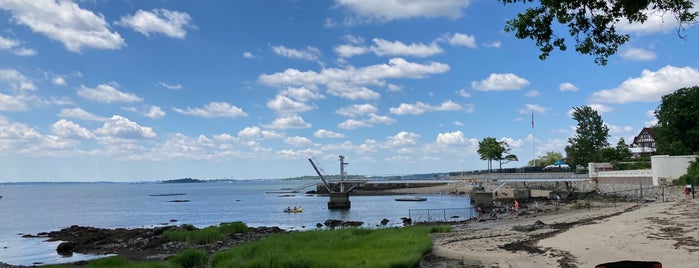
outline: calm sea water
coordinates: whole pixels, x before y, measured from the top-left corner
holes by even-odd
[[[418,220],[439,219],[462,219],[469,216],[469,198],[464,196],[433,195],[424,202],[395,202],[396,196],[351,196],[351,210],[327,210],[328,197],[303,194],[308,188],[291,196],[283,197],[279,194],[270,194],[265,192],[310,185],[309,181],[258,180],[225,182],[172,184],[148,183],[132,184],[118,183],[64,184],[0,184],[0,195],[4,196],[0,201],[0,261],[16,265],[47,264],[71,262],[95,257],[78,254],[66,258],[54,253],[58,242],[51,243],[38,239],[22,238],[21,235],[58,230],[73,225],[109,228],[134,228],[189,223],[201,228],[225,222],[241,221],[250,226],[275,226],[292,230],[311,230],[328,219],[338,219],[346,221],[363,221],[369,227],[379,225],[383,218],[390,220],[389,225],[402,226],[401,217],[411,217]],[[303,213],[284,213],[283,209],[289,206],[303,207]],[[185,193],[177,196],[152,196],[173,193]],[[190,202],[168,202],[175,199],[186,199]],[[429,211],[419,209],[437,209]]]

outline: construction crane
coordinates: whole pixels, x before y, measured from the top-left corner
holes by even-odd
[[[345,190],[346,178],[346,174],[344,170],[345,165],[350,164],[344,162],[345,157],[342,155],[339,156],[340,164],[340,182],[339,180],[340,191],[338,192],[332,190],[332,188],[311,158],[308,159],[311,164],[325,186],[328,191],[330,198],[328,205],[328,209],[349,209],[351,205],[349,198],[349,192],[354,189],[357,185],[352,185],[349,189]]]

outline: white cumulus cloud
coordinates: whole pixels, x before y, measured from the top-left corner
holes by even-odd
[[[31,80],[15,69],[8,68],[6,69],[0,69],[0,82],[4,82],[10,85],[11,89],[17,91],[30,90],[32,91],[38,89]]]
[[[133,140],[148,139],[156,138],[157,136],[151,127],[145,127],[124,117],[118,115],[114,115],[109,119],[105,121],[103,126],[95,131],[96,134],[119,139]]]
[[[0,36],[0,50],[5,50],[9,51],[14,54],[20,56],[32,56],[38,54],[35,50],[27,48],[21,46],[21,42],[15,39],[9,38],[7,38]]]
[[[429,1],[384,1],[362,0],[336,0],[335,2],[340,6],[345,8],[355,14],[360,20],[363,19],[383,21],[389,21],[399,19],[405,19],[419,17],[424,17],[428,18],[437,17],[445,17],[455,19],[462,16],[462,9],[468,7],[472,0],[451,0]]]
[[[455,111],[464,109],[462,106],[452,101],[448,100],[439,105],[430,105],[419,101],[414,104],[401,103],[398,107],[393,107],[389,108],[390,114],[403,115],[418,115],[423,114],[427,112],[434,111]]]
[[[281,134],[271,130],[264,130],[256,126],[252,126],[254,127],[247,127],[237,133],[238,137],[249,139],[278,139],[284,137]]]
[[[103,121],[107,120],[107,118],[95,115],[84,110],[80,108],[73,108],[71,109],[62,109],[58,114],[58,116],[68,118],[80,120],[91,121]]]
[[[298,129],[309,128],[313,126],[304,120],[301,116],[297,115],[287,115],[275,119],[271,124],[266,126],[266,127],[274,129]]]
[[[661,97],[671,93],[680,88],[699,85],[699,70],[691,67],[684,67],[666,66],[656,71],[643,70],[639,77],[628,79],[616,88],[602,90],[593,93],[591,99],[593,102],[614,103],[645,102],[653,102],[660,101]]]
[[[166,114],[160,107],[156,106],[150,106],[149,110],[144,114],[147,117],[153,119],[158,119],[162,118],[166,116]]]
[[[310,46],[300,50],[298,49],[288,48],[284,46],[273,46],[272,48],[275,53],[283,57],[294,59],[299,59],[313,61],[318,60],[321,54],[319,49],[314,47],[310,47]]]
[[[124,103],[139,102],[143,100],[135,94],[127,93],[118,90],[114,87],[110,85],[105,84],[101,84],[94,88],[89,88],[83,85],[81,85],[77,92],[78,96],[90,100],[105,103],[124,102]]]
[[[0,7],[10,12],[15,23],[27,26],[33,31],[44,35],[63,44],[70,51],[80,53],[83,47],[103,49],[118,49],[125,45],[123,38],[116,32],[110,31],[109,24],[105,21],[104,16],[82,8],[77,4],[70,1],[40,0],[24,1],[0,0]]]
[[[375,113],[379,110],[378,109],[375,105],[369,104],[353,104],[353,105],[342,107],[335,111],[335,113],[343,116],[350,117],[356,117],[368,114]]]
[[[459,33],[456,33],[450,36],[446,36],[446,41],[447,39],[448,43],[454,46],[464,46],[470,48],[477,48],[477,45],[475,37],[476,36]]]
[[[351,130],[360,128],[371,127],[372,125],[366,122],[354,119],[349,119],[345,121],[338,124],[338,127],[342,129]]]
[[[267,107],[281,114],[294,114],[309,111],[313,109],[314,107],[302,102],[296,101],[288,97],[280,95],[278,95],[273,99],[268,101]]]
[[[184,27],[191,27],[190,23],[191,19],[188,13],[183,12],[173,11],[165,9],[154,9],[150,11],[139,10],[133,15],[122,17],[117,24],[132,28],[134,30],[147,36],[149,36],[154,33],[158,33],[163,34],[169,37],[181,39],[185,38],[187,33]]]
[[[623,50],[620,54],[621,57],[628,60],[635,61],[648,61],[656,59],[656,54],[652,51],[647,50],[639,48],[630,48]]]
[[[51,128],[52,133],[60,137],[71,139],[76,139],[83,140],[92,139],[94,136],[89,130],[80,126],[80,125],[68,120],[64,119],[60,119],[60,120],[54,123]]]
[[[528,85],[529,85],[529,81],[516,75],[511,73],[501,74],[491,73],[488,78],[484,79],[480,81],[471,81],[472,88],[477,90],[484,91],[493,91],[514,90],[518,90]]]
[[[578,91],[578,87],[573,84],[569,82],[564,82],[559,85],[559,89],[561,92],[570,91]]]
[[[340,133],[327,130],[323,129],[318,129],[320,130],[315,131],[313,135],[314,137],[319,138],[342,138],[346,137],[344,135]]]
[[[225,102],[212,102],[200,108],[195,108],[187,107],[186,109],[174,108],[172,109],[179,113],[207,118],[224,117],[229,117],[233,118],[238,117],[245,117],[249,115],[240,108]]]
[[[436,43],[428,44],[430,45],[420,44],[405,44],[399,41],[390,41],[378,38],[373,39],[374,45],[369,49],[379,56],[404,56],[425,57],[434,55],[442,53],[443,49],[439,47]]]
[[[362,99],[365,100],[372,100],[377,99],[381,96],[376,92],[366,87],[369,86],[382,86],[386,85],[386,79],[396,78],[411,78],[415,79],[424,78],[431,74],[443,73],[451,69],[448,65],[441,63],[433,62],[424,64],[409,62],[401,58],[391,58],[387,64],[378,64],[360,68],[348,67],[344,69],[330,68],[324,68],[321,72],[309,71],[300,71],[296,69],[288,69],[283,72],[268,74],[263,74],[258,77],[258,81],[265,85],[274,86],[303,86],[311,88],[316,88],[320,86],[326,86],[328,94],[354,100]]]
[[[309,146],[313,144],[313,142],[309,139],[305,137],[299,136],[292,136],[294,137],[289,137],[285,138],[283,142],[290,145],[300,147],[305,146]]]
[[[462,131],[456,131],[454,132],[439,133],[437,137],[436,142],[437,144],[446,145],[458,145],[465,144],[466,140]]]

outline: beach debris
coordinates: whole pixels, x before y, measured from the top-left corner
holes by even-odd
[[[546,228],[549,226],[548,225],[539,220],[538,220],[532,224],[528,225],[517,225],[512,227],[513,230],[523,232],[528,232],[540,229]]]

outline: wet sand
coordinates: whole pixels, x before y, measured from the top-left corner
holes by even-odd
[[[473,267],[593,267],[598,264],[615,261],[632,260],[660,261],[664,267],[699,267],[699,200],[685,200],[677,202],[638,204],[632,203],[620,203],[616,206],[602,203],[593,203],[591,209],[576,209],[569,203],[557,211],[517,216],[513,215],[493,221],[489,221],[456,225],[450,234],[435,234],[434,239],[433,254],[458,260]]]

